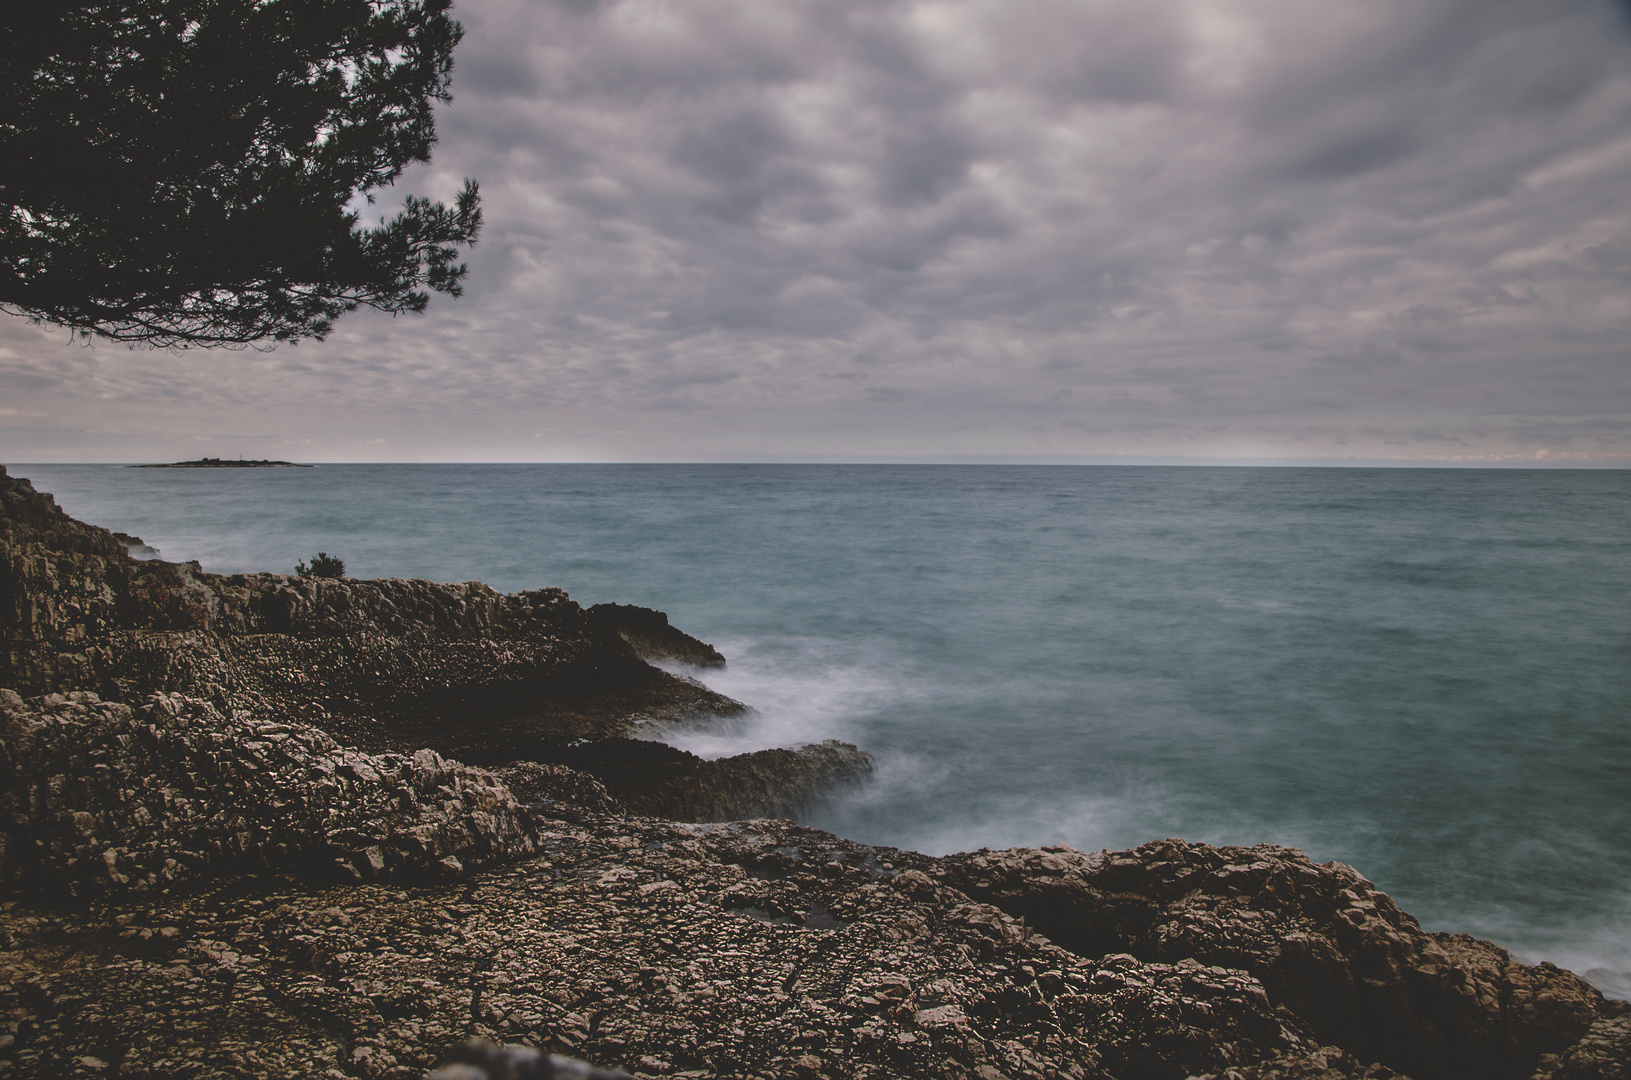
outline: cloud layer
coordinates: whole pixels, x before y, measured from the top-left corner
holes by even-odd
[[[351,315],[328,342],[261,353],[174,355],[80,348],[14,319],[0,325],[0,452],[13,460],[95,460],[215,452],[331,459],[661,459],[932,456],[1367,458],[1631,462],[1631,15],[1608,1],[1561,5],[1495,0],[1387,0],[1340,6],[1300,0],[853,2],[847,0],[465,0],[456,12],[467,28],[434,162],[398,186],[447,198],[465,175],[481,179],[488,224],[464,301],[439,300],[422,320]]]

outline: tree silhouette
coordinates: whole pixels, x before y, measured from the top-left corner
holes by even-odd
[[[363,306],[395,313],[424,311],[432,290],[459,296],[467,268],[456,261],[459,245],[474,244],[481,222],[477,185],[468,179],[452,207],[410,195],[397,216],[365,229],[355,200],[393,182],[409,162],[426,161],[435,138],[432,102],[449,100],[450,56],[463,31],[448,15],[449,0],[5,0],[0,18],[0,310],[122,342],[168,347],[237,345],[325,337],[337,316]]]
[[[325,552],[318,552],[313,558],[309,566],[302,560],[297,562],[296,572],[299,577],[341,578],[345,576],[346,566],[344,561]]]

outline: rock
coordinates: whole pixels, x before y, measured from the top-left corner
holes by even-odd
[[[1344,1051],[1333,1047],[1320,1047],[1313,1050],[1277,1055],[1259,1064],[1229,1069],[1220,1074],[1201,1077],[1195,1080],[1409,1080],[1385,1066],[1375,1063],[1365,1064]]]
[[[121,532],[112,532],[113,537],[125,546],[128,554],[134,559],[143,560],[157,559],[161,557],[161,551],[147,544],[139,537]]]
[[[294,873],[316,880],[367,880],[434,875],[532,855],[539,837],[532,815],[497,777],[424,750],[412,756],[366,754],[343,747],[314,727],[221,715],[209,702],[160,694],[138,711],[84,691],[25,702],[9,690],[0,690],[0,819],[6,823],[0,882],[29,894],[87,896],[158,892],[233,873]]]
[[[22,1033],[9,1059],[22,1075],[47,1075],[92,1052],[138,1076],[184,1060],[201,1075],[316,1076],[343,1060],[347,1074],[417,1078],[465,1038],[520,1044],[644,1076],[871,1077],[1185,1077],[1242,1065],[1303,1047],[1303,1036],[1274,1011],[1257,982],[1243,972],[1141,962],[1125,955],[1092,962],[1059,949],[1010,916],[933,881],[919,869],[932,859],[854,844],[780,820],[696,826],[631,817],[583,823],[545,819],[536,856],[445,883],[370,882],[319,889],[274,882],[251,889],[239,880],[82,912],[0,907],[0,1029]],[[772,916],[742,902],[772,896],[783,915]]]
[[[1580,977],[1547,964],[1533,967],[1516,963],[1505,950],[1465,935],[1429,934],[1359,874],[1341,863],[1315,864],[1299,851],[1268,845],[1220,848],[1168,839],[1129,851],[1086,854],[1065,847],[975,853],[943,859],[934,871],[943,881],[1023,918],[1062,945],[1089,957],[1118,951],[1169,964],[1186,960],[1244,970],[1261,980],[1272,1001],[1296,1014],[1319,1041],[1423,1079],[1528,1077],[1542,1058],[1574,1045],[1602,1015],[1617,1008]]]
[[[492,745],[541,733],[562,739],[632,734],[636,715],[667,722],[740,714],[744,707],[702,685],[651,667],[617,634],[602,630],[559,588],[502,595],[480,583],[302,578],[278,574],[216,575],[195,565],[135,559],[113,534],[67,517],[50,498],[0,469],[0,683],[26,696],[81,689],[133,705],[160,691],[212,699],[224,711],[239,709],[315,723],[351,746],[407,752],[429,745],[445,753],[468,744]]]
[[[866,774],[872,760],[855,748],[835,744],[711,762],[626,736],[695,719],[739,714],[744,707],[698,683],[647,665],[629,641],[653,654],[701,665],[723,665],[716,651],[670,626],[664,613],[622,605],[601,605],[588,614],[557,588],[502,595],[479,583],[301,578],[273,574],[214,576],[191,564],[131,560],[120,537],[69,518],[49,498],[0,469],[0,598],[0,643],[6,650],[0,681],[25,695],[81,690],[137,707],[155,693],[175,693],[210,702],[223,716],[243,712],[267,721],[307,723],[362,751],[410,754],[427,746],[449,757],[496,767],[519,759],[575,765],[594,773],[640,810],[703,819],[788,812],[805,804],[823,786]]]
[[[605,785],[589,774],[557,764],[544,764],[532,761],[516,761],[492,770],[493,774],[510,788],[517,798],[525,804],[544,804],[556,815],[571,807],[590,812],[608,814],[626,814],[626,807],[609,793]]]
[[[1575,1044],[1559,1055],[1548,1055],[1535,1075],[1535,1080],[1631,1080],[1631,1009],[1617,1015],[1597,1020]]]
[[[122,829],[130,880],[81,890],[81,905],[64,909],[42,890],[32,904],[0,904],[0,1030],[16,1034],[0,1057],[24,1075],[53,1075],[88,1054],[138,1076],[187,1068],[250,1077],[320,1075],[343,1055],[347,1075],[416,1078],[467,1037],[522,1044],[645,1076],[1022,1077],[1278,1080],[1396,1075],[1348,1049],[1329,1046],[1248,967],[1129,952],[1085,956],[1052,942],[1016,913],[1027,894],[1010,872],[1028,865],[1046,881],[1095,868],[1114,877],[1123,906],[1145,903],[1147,940],[1178,901],[1228,891],[1236,924],[1255,903],[1269,916],[1354,887],[1352,870],[1311,865],[1290,852],[1168,843],[1120,853],[985,852],[942,859],[858,844],[781,820],[694,824],[601,813],[545,797],[526,807],[494,777],[425,751],[405,757],[352,752],[311,731],[273,731],[216,714],[208,704],[162,697],[140,713],[84,695],[23,702],[4,698],[10,760],[67,765],[86,780],[27,784],[27,806],[8,788],[8,864],[20,843],[34,880],[95,881],[101,829]],[[228,862],[187,864],[171,843],[208,855],[232,828],[249,834],[240,851],[269,863],[305,851],[308,865],[371,840],[338,886],[274,875],[220,876]],[[1566,1078],[1600,1075],[1624,1041],[1617,1003],[1596,1002],[1599,1016],[1551,1070]],[[1295,891],[1223,890],[1215,871],[1187,891],[1171,863],[1201,868],[1277,863],[1306,878]],[[517,783],[590,801],[596,784],[553,769],[513,768]],[[158,828],[111,819],[105,796],[150,771],[163,798],[130,798],[128,819],[151,818]],[[1475,984],[1489,947],[1444,951],[1444,965]],[[1540,968],[1503,972],[1511,987],[1557,984],[1556,973]],[[461,834],[456,826],[480,812],[514,825]],[[441,860],[418,875],[396,860],[404,849]],[[382,797],[395,785],[420,791],[417,810]],[[956,887],[1001,892],[1009,911]],[[1223,931],[1196,950],[1240,947]],[[110,759],[129,735],[130,767]]]
[[[873,757],[853,745],[835,740],[793,748],[774,748],[709,761],[660,743],[608,738],[558,750],[551,756],[573,767],[596,776],[636,812],[700,822],[795,814],[818,796],[839,785],[864,778],[874,770]]]
[[[616,634],[629,644],[643,660],[666,660],[703,668],[725,668],[726,660],[714,647],[672,627],[665,613],[642,607],[607,603],[594,605],[585,612],[592,623],[605,631]]]

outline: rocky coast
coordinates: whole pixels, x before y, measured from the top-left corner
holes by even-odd
[[[866,752],[837,742],[704,762],[658,741],[672,725],[730,722],[747,707],[656,665],[721,666],[726,658],[644,608],[580,605],[555,588],[502,596],[480,584],[208,574],[196,565],[133,558],[119,537],[65,516],[50,498],[0,473],[0,1076],[418,1078],[465,1038],[524,1044],[646,1077],[912,1077],[1301,1080],[1349,1077],[1631,1079],[1631,1003],[1608,1001],[1578,976],[1462,934],[1428,933],[1355,870],[1280,847],[1219,848],[1167,839],[1122,852],[1022,849],[934,857],[852,842],[786,821],[809,798],[866,775]]]

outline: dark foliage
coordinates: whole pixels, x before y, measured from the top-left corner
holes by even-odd
[[[299,577],[339,578],[346,576],[346,565],[343,560],[320,551],[313,557],[309,566],[303,561],[297,562],[296,572]]]
[[[0,17],[0,309],[119,341],[173,348],[325,337],[337,315],[365,306],[395,313],[424,311],[431,289],[457,296],[467,268],[456,261],[459,245],[474,243],[481,221],[476,183],[468,180],[452,207],[409,195],[401,214],[368,229],[346,207],[354,198],[390,184],[408,163],[427,160],[435,137],[432,102],[447,99],[452,51],[463,31],[448,15],[449,0],[6,0]]]

